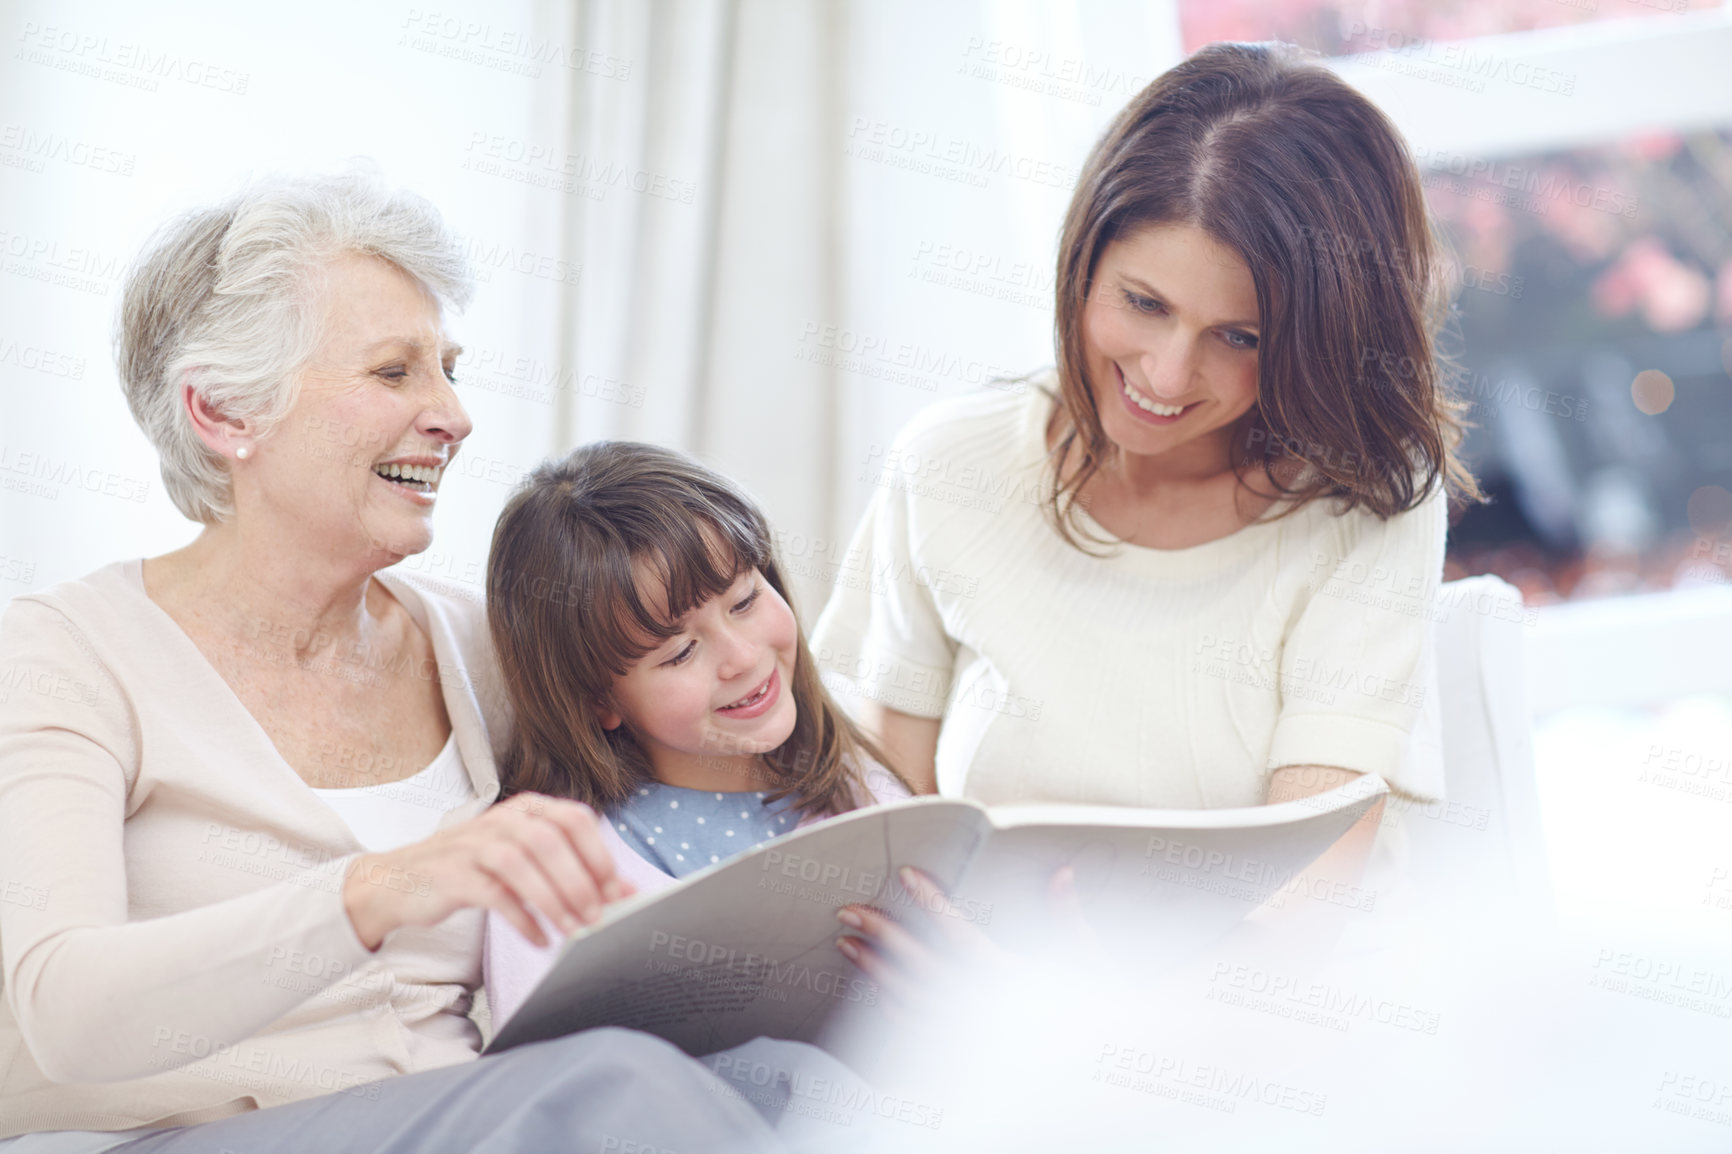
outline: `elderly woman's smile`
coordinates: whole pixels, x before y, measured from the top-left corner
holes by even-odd
[[[425,494],[429,498],[425,503],[430,505],[432,495],[437,491],[437,485],[447,463],[443,460],[420,459],[389,462],[376,467],[374,473],[383,479],[395,483],[399,488],[414,494]]]

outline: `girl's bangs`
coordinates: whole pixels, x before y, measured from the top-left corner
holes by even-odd
[[[687,515],[657,519],[658,533],[635,540],[616,537],[608,542],[606,561],[591,572],[601,587],[591,590],[598,611],[590,615],[586,625],[597,654],[620,677],[634,663],[681,630],[677,620],[710,599],[728,592],[743,571],[762,565],[768,554],[747,523],[731,524],[722,518],[694,517]],[[645,575],[659,584],[667,615],[657,614],[654,596],[646,598],[638,585]]]

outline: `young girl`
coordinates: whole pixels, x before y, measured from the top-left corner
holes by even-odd
[[[603,815],[602,831],[621,877],[647,892],[806,824],[865,805],[908,796],[907,787],[823,689],[774,557],[767,523],[758,508],[729,481],[677,452],[645,444],[601,442],[540,466],[512,498],[495,528],[487,582],[488,621],[515,716],[515,731],[501,766],[502,797],[529,790],[583,801]],[[509,1018],[550,965],[562,937],[543,919],[545,943],[532,943],[500,916],[489,916],[485,981],[495,1026]]]

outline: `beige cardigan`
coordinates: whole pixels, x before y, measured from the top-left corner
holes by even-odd
[[[146,595],[136,558],[13,600],[0,620],[0,934],[4,1003],[0,1008],[0,1137],[57,1129],[111,1130],[196,1123],[335,1091],[375,1098],[375,1079],[468,1061],[482,1042],[469,1013],[480,978],[482,912],[465,910],[435,927],[398,930],[371,954],[354,934],[339,895],[344,868],[363,849],[341,818],[310,790],[186,634]],[[431,637],[447,711],[477,798],[446,815],[441,826],[474,817],[499,794],[496,767],[508,715],[479,602],[448,586],[383,572],[378,576]],[[381,885],[415,884],[411,878],[381,876]]]

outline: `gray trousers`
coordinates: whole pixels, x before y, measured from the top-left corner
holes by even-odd
[[[521,1047],[450,1067],[390,1078],[368,1085],[193,1126],[158,1130],[115,1148],[115,1154],[487,1154],[575,1151],[597,1154],[747,1154],[860,1149],[869,1136],[852,1125],[841,1131],[788,1108],[785,1094],[743,1093],[714,1071],[742,1070],[749,1061],[862,1085],[847,1067],[813,1046],[764,1038],[697,1060],[658,1038],[634,1031],[605,1027]]]

